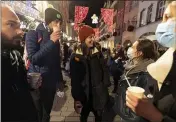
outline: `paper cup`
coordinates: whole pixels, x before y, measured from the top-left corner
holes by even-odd
[[[135,86],[130,86],[132,87],[128,87],[128,91],[134,95],[135,96],[139,98],[143,98],[144,96],[144,94],[145,90],[143,88]]]
[[[40,80],[39,82],[41,75],[40,73],[28,73],[29,81],[30,84],[33,89],[37,89],[39,85],[39,84]]]

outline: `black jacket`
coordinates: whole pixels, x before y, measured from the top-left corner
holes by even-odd
[[[176,122],[176,50],[173,55],[174,59],[173,57],[173,62],[172,67],[169,73],[161,87],[160,91],[155,98],[155,99],[154,103],[157,108],[158,108],[160,112],[161,111],[163,115],[167,116],[168,120],[164,120],[167,122]]]
[[[108,86],[110,83],[110,79],[108,69],[104,61],[104,59],[102,55],[95,46],[94,50],[93,48],[93,52],[91,56],[87,57],[84,56],[81,49],[79,49],[79,45],[76,53],[72,54],[70,62],[71,77],[72,95],[75,101],[81,101],[84,105],[88,100],[89,102],[90,94],[92,94],[93,106],[94,109],[97,110],[103,110],[108,100],[109,95],[108,94]]]
[[[120,116],[124,121],[129,122],[146,122],[146,120],[141,117],[137,116],[134,112],[127,107],[125,103],[126,103],[126,91],[128,87],[127,81],[126,80],[124,76],[126,75],[129,81],[132,86],[137,86],[141,87],[145,89],[145,94],[147,97],[151,97],[150,100],[152,101],[154,100],[154,96],[159,92],[158,88],[158,84],[157,84],[156,80],[155,80],[150,76],[148,72],[146,72],[146,68],[149,64],[153,62],[153,60],[143,60],[135,67],[130,70],[122,76],[120,82],[119,80],[118,92],[116,97],[115,110]]]
[[[2,64],[1,84],[1,113],[2,121],[5,122],[16,122],[14,121],[23,122],[33,122],[37,120],[37,113],[31,96],[29,90],[28,86],[26,73],[23,61],[22,62],[22,58],[19,52],[14,50],[6,50],[2,49],[1,58]]]

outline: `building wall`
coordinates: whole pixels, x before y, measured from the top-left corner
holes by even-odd
[[[139,7],[139,1],[125,1],[125,9],[124,20],[123,25],[124,23],[123,27],[122,42],[122,43],[125,41],[124,37],[128,36],[129,33],[126,32],[129,25],[132,25],[136,27],[137,23],[137,19]],[[135,40],[135,35],[134,38],[131,40],[130,41],[134,42]],[[131,34],[136,34],[134,33],[133,33]]]
[[[131,10],[130,7],[132,3],[132,1],[126,1],[125,12],[124,19],[124,23],[126,23],[126,25],[124,29],[125,29],[126,31],[128,24],[132,24],[133,26],[134,22],[135,21],[137,21],[138,11],[139,7],[139,3],[138,2],[140,1],[136,1],[137,3],[133,6],[132,6]],[[136,18],[136,20],[133,20],[134,18],[135,16]],[[131,21],[131,23],[127,23],[130,21]]]
[[[154,22],[155,22],[156,15],[157,9],[157,5],[158,1],[145,1],[141,2],[140,0],[139,5],[139,9],[138,16],[137,20],[138,20],[137,26],[139,27],[140,16],[140,12],[144,9],[145,9],[145,14],[146,16],[144,16],[143,21],[146,25],[147,16],[147,13],[148,8],[152,3],[153,5],[152,17],[151,21]]]
[[[147,32],[155,32],[156,30],[157,25],[162,21],[156,21],[157,9],[157,7],[158,1],[139,1],[139,8],[137,20],[138,24],[137,22],[137,29],[135,30],[136,36],[136,38],[140,37],[141,35]],[[152,12],[151,23],[147,24],[147,15],[148,7],[152,4],[153,4],[153,8]],[[142,20],[144,24],[144,26],[140,27],[140,14],[143,9],[145,9],[144,16],[142,19]]]
[[[160,22],[161,24],[161,21],[156,21],[158,22],[154,22],[146,26],[141,27],[136,29],[135,31],[136,35],[136,38],[138,38],[145,33],[150,32],[155,32],[157,27]]]
[[[116,43],[115,46],[118,42],[122,42],[121,41],[123,30],[123,25],[124,17],[124,13],[125,1],[121,0],[123,1],[118,1],[117,5],[116,6],[117,10],[116,21],[116,30],[118,34],[116,37]],[[124,11],[122,12],[120,14],[120,11]]]

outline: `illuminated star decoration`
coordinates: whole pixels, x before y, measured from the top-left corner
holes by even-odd
[[[96,14],[93,14],[92,18],[91,16],[92,22],[92,24],[97,24],[98,22],[98,16],[97,18]]]

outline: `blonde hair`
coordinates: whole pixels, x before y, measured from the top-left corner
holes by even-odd
[[[171,18],[176,18],[176,1],[174,1],[170,4],[169,8],[170,6],[170,8],[171,14],[170,12],[171,16],[170,14]]]
[[[176,1],[172,1],[174,2],[169,3],[168,7],[170,11],[169,16],[169,18],[171,18],[175,19],[176,17]],[[164,17],[163,15],[163,21],[166,21]]]

